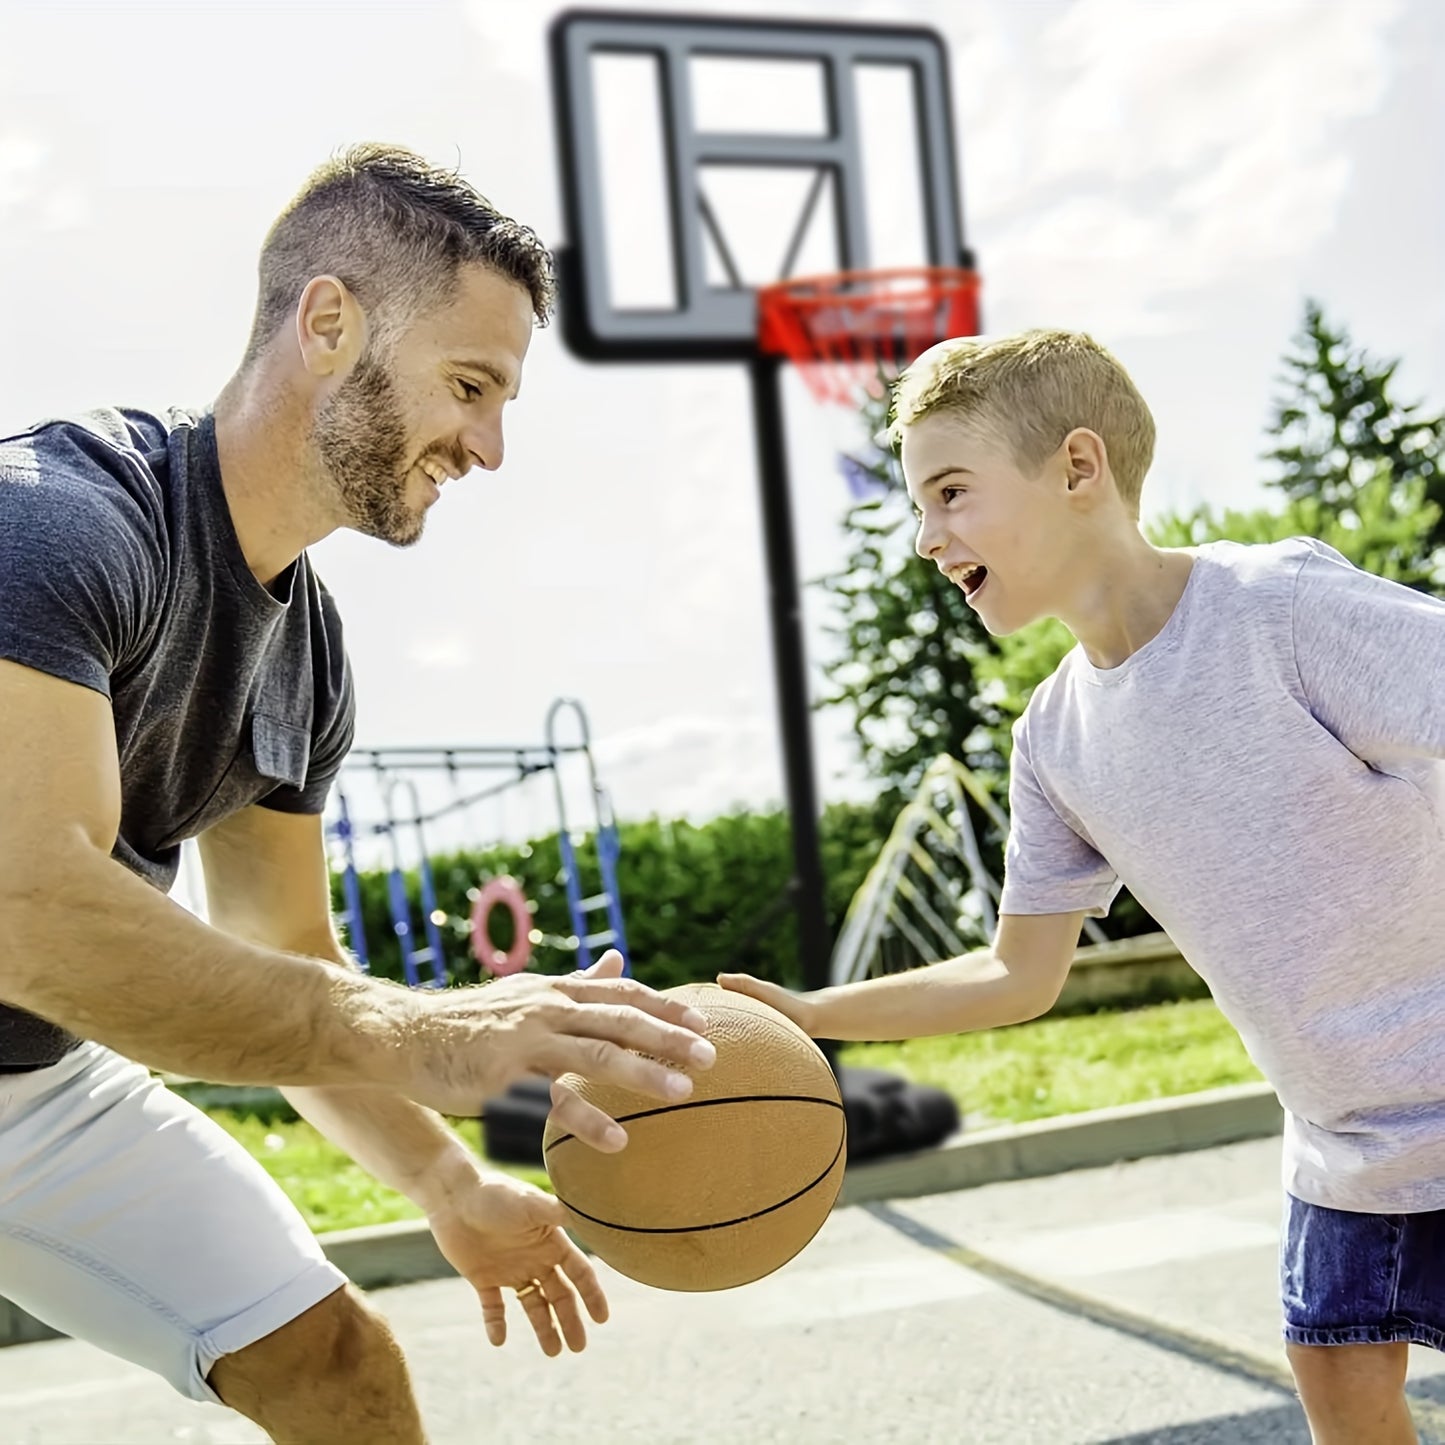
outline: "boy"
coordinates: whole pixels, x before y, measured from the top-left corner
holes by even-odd
[[[1102,916],[1125,883],[1204,978],[1286,1107],[1281,1278],[1288,1353],[1316,1445],[1400,1445],[1417,1440],[1403,1395],[1409,1342],[1445,1348],[1445,759],[1445,604],[1360,571],[1315,540],[1159,550],[1138,531],[1140,489],[1153,454],[1154,420],[1120,363],[1086,336],[1051,330],[991,341],[951,340],[925,352],[896,385],[894,434],[919,522],[916,549],[964,593],[991,633],[1002,636],[1050,614],[1068,625],[1079,644],[1035,693],[1014,731],[1005,886],[992,948],[901,975],[801,996],[737,975],[720,980],[782,1009],[812,1034],[831,1039],[897,1039],[1012,1024],[1047,1012],[1061,991],[1084,916]]]

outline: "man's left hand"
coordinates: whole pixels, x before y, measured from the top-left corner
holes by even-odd
[[[586,1347],[586,1334],[581,1305],[597,1324],[608,1320],[608,1303],[592,1265],[562,1229],[563,1205],[542,1191],[506,1175],[490,1175],[455,1193],[428,1215],[428,1223],[443,1255],[478,1292],[489,1342],[497,1347],[505,1342],[507,1330],[504,1290],[515,1290],[544,1354],[558,1356],[564,1344],[574,1352]]]

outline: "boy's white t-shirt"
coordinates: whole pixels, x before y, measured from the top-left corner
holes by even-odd
[[[1208,986],[1286,1108],[1285,1188],[1304,1201],[1345,1210],[1390,1213],[1445,1209],[1445,603],[1357,569],[1324,543],[1298,539],[1261,547],[1216,542],[1199,548],[1181,599],[1161,632],[1117,668],[1097,670],[1077,646],[1035,693],[1015,729],[1003,913],[1106,912],[1122,882],[1157,920]]]

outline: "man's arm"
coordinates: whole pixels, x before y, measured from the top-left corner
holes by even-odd
[[[967,1032],[1022,1022],[1046,1012],[1057,1000],[1072,962],[1085,915],[1081,912],[1040,915],[1003,914],[992,946],[951,960],[868,981],[798,995],[745,975],[722,975],[721,985],[748,994],[784,1012],[813,1037],[841,1040],[893,1040]]]
[[[251,807],[207,831],[199,840],[205,877],[208,913],[214,926],[239,939],[285,952],[306,954],[349,972],[354,967],[334,933],[330,909],[329,879],[321,817]],[[382,1183],[406,1195],[430,1214],[442,1206],[450,1193],[477,1179],[477,1159],[437,1115],[387,1089],[358,1085],[338,1087],[289,1087],[282,1090],[300,1114]]]
[[[580,1074],[676,1102],[692,1090],[679,1067],[707,1068],[715,1057],[696,1012],[629,979],[519,977],[481,988],[419,993],[231,936],[197,919],[112,859],[122,809],[119,770],[110,702],[97,691],[0,659],[0,999],[154,1067],[223,1082],[287,1085],[382,1084],[430,1107],[465,1115],[525,1073]],[[575,1093],[554,1087],[557,1119],[596,1147],[620,1149],[627,1139],[620,1127]]]
[[[331,1082],[388,1071],[389,1037],[409,1028],[411,1002],[398,989],[394,998],[316,962],[222,936],[111,859],[120,821],[121,793],[113,720],[108,700],[99,692],[0,660],[0,980],[0,998],[156,1067],[226,1082]]]
[[[529,1290],[520,1302],[541,1347],[549,1355],[586,1346],[583,1308],[599,1324],[608,1317],[607,1299],[594,1269],[564,1232],[565,1213],[557,1200],[504,1174],[488,1171],[439,1116],[384,1088],[357,1086],[284,1090],[299,1112],[380,1181],[412,1198],[424,1211],[443,1256],[477,1289],[489,1340],[499,1346],[507,1337],[505,1289]],[[321,818],[257,808],[244,811],[201,837],[209,911],[217,926],[262,945],[307,951],[342,969],[352,967],[333,934]]]

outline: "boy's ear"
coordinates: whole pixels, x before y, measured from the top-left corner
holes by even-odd
[[[1066,486],[1071,493],[1082,493],[1096,489],[1108,473],[1107,448],[1102,438],[1095,431],[1080,427],[1073,430],[1067,435],[1060,449],[1064,463]]]

